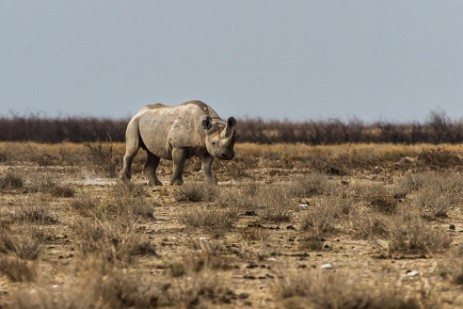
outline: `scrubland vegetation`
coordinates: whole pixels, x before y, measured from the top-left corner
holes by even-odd
[[[219,184],[204,184],[199,160],[188,161],[183,186],[150,187],[142,173],[145,154],[140,152],[134,162],[132,182],[119,182],[114,176],[119,169],[124,147],[123,143],[51,144],[4,142],[0,144],[0,308],[458,308],[463,306],[462,290],[463,286],[463,147],[458,144],[429,145],[353,144],[311,146],[304,144],[278,144],[264,145],[241,143],[236,145],[236,158],[231,161],[216,161],[213,168]],[[160,180],[166,183],[171,174],[171,162],[162,162],[158,170]]]
[[[463,143],[463,120],[450,119],[444,112],[439,110],[430,112],[426,120],[422,122],[397,123],[389,121],[379,121],[367,123],[355,118],[347,121],[335,119],[314,121],[316,120],[295,122],[244,118],[238,120],[237,134],[240,141],[245,142],[264,144],[275,143],[301,143],[313,145],[356,143],[394,143],[407,144],[428,143],[432,144],[445,143]],[[40,115],[13,115],[0,117],[0,141],[30,141],[46,143],[73,142],[77,143],[103,141],[123,142],[128,119],[115,120],[86,117],[75,117],[47,118]]]

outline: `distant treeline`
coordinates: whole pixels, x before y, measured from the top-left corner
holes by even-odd
[[[405,144],[428,143],[434,144],[443,143],[463,143],[463,120],[458,121],[449,119],[443,112],[431,112],[427,120],[423,122],[397,123],[384,121],[366,123],[360,120],[352,120],[344,122],[336,119],[328,120],[299,122],[255,119],[238,119],[237,137],[239,142],[270,143],[302,143],[314,145],[352,143],[396,143]],[[74,117],[60,118],[47,118],[32,116],[11,116],[7,117],[0,117],[0,141],[31,141],[47,143],[55,143],[66,141],[79,143],[83,142],[106,141],[123,142],[128,119],[119,120],[107,119]]]

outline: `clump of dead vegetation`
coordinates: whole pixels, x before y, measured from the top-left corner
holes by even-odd
[[[174,192],[174,197],[177,202],[193,202],[210,201],[217,196],[217,190],[213,184],[210,184],[202,182],[200,183],[187,183],[177,188]]]
[[[302,229],[312,232],[315,237],[323,236],[338,231],[340,221],[342,217],[347,216],[343,210],[346,206],[341,203],[339,198],[328,198],[326,199],[317,199],[313,205],[310,205],[306,213],[302,217]]]
[[[301,272],[285,274],[281,279],[277,280],[275,287],[275,293],[280,300],[284,308],[365,308],[379,309],[390,308],[412,308],[420,309],[424,307],[431,308],[435,306],[436,299],[428,294],[412,294],[413,296],[408,295],[405,291],[394,285],[388,284],[381,280],[369,283],[358,275],[341,271],[342,272],[301,271]]]
[[[8,170],[4,175],[0,176],[0,192],[3,192],[7,190],[18,189],[23,187],[24,183],[23,177],[11,170]]]
[[[134,256],[141,255],[156,255],[156,251],[155,246],[138,231],[134,222],[127,218],[115,217],[117,218],[89,218],[76,220],[72,227],[76,237],[79,251],[84,258],[90,255],[97,255],[113,263],[118,261],[127,262],[131,260]]]

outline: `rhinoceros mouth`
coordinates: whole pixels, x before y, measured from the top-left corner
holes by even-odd
[[[220,158],[222,160],[230,160],[234,158],[234,153],[231,153],[227,154],[225,153],[221,155]]]

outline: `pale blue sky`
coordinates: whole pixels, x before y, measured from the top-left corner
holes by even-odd
[[[0,114],[19,113],[40,113],[44,116],[89,116],[128,117],[147,103],[161,102],[172,105],[191,99],[200,99],[212,105],[222,117],[231,116],[297,120],[338,118],[346,120],[355,117],[366,121],[385,120],[397,121],[424,120],[431,110],[442,109],[452,118],[461,119],[463,115],[463,1],[389,0],[348,1],[344,0],[297,1],[287,0],[187,0],[183,1],[57,0],[0,0]]]

